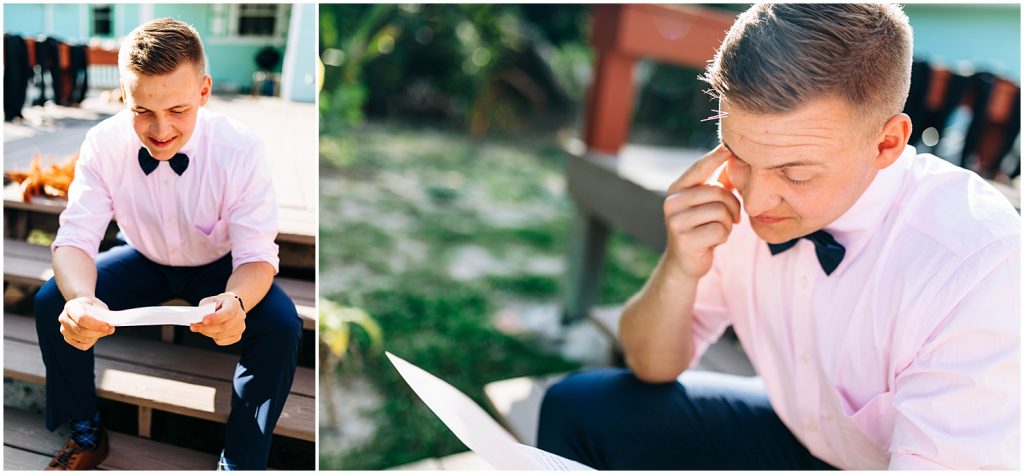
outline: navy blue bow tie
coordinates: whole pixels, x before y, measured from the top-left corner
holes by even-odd
[[[794,246],[801,238],[805,238],[813,242],[815,246],[815,250],[820,264],[826,275],[830,275],[838,266],[841,262],[845,255],[845,247],[838,243],[831,234],[823,230],[819,230],[811,234],[778,244],[768,244],[771,254],[774,255],[785,251]]]
[[[160,161],[153,158],[146,148],[142,146],[138,153],[138,160],[142,170],[147,175],[151,174],[158,166]],[[189,158],[184,153],[177,153],[174,157],[169,160],[169,164],[172,169],[177,175],[181,176],[187,168],[189,163]]]

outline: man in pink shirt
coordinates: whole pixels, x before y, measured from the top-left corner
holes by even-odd
[[[108,453],[108,441],[97,410],[93,346],[116,329],[94,317],[93,308],[116,310],[158,305],[178,297],[193,305],[215,304],[215,311],[190,328],[223,346],[240,344],[241,357],[234,374],[232,403],[219,468],[266,469],[271,437],[291,387],[301,338],[301,323],[292,300],[273,282],[278,266],[276,198],[262,140],[235,121],[202,108],[210,98],[212,80],[205,72],[205,55],[198,34],[191,26],[174,19],[158,19],[138,27],[123,41],[119,54],[119,68],[126,109],[91,129],[81,147],[68,200],[52,250],[55,277],[44,285],[35,298],[37,330],[46,371],[46,425],[51,430],[69,422],[72,436],[50,462],[49,470],[93,469]],[[99,254],[99,246],[111,218],[115,218],[126,242]]]
[[[600,370],[573,375],[549,390],[542,404],[538,447],[602,469],[808,469],[1020,469],[1020,217],[1006,199],[977,175],[907,146],[912,124],[901,111],[909,91],[913,36],[906,15],[895,5],[758,5],[739,15],[704,77],[720,98],[720,144],[672,184],[663,205],[669,244],[647,284],[625,307],[619,331],[629,369]],[[760,377],[755,379],[683,371],[695,365],[707,347],[731,325]]]

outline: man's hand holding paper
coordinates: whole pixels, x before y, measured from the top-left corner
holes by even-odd
[[[209,305],[215,307],[215,312],[206,316],[199,322],[190,325],[192,332],[198,332],[214,340],[217,345],[224,346],[233,344],[239,341],[246,327],[245,322],[246,315],[241,306],[237,297],[231,293],[222,293],[222,294],[205,298],[200,303],[200,308]]]
[[[68,301],[58,319],[61,326],[60,332],[68,344],[82,351],[87,351],[102,337],[109,336],[115,332],[115,327],[95,317],[95,309],[107,310],[107,305],[95,297],[80,297]]]

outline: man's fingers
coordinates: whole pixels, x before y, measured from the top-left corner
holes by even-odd
[[[62,326],[60,330],[66,343],[80,350],[86,350],[95,343],[95,339],[82,338],[71,331],[67,330],[65,326]]]
[[[701,185],[666,197],[663,210],[667,219],[676,214],[684,212],[693,207],[708,203],[719,202],[727,207],[731,215],[731,219],[735,224],[740,221],[741,204],[734,194],[719,186]]]
[[[735,188],[731,181],[728,171],[728,162],[722,164],[716,172],[718,174],[715,180],[720,184],[723,188],[731,193]]]
[[[243,319],[238,321],[230,321],[224,324],[209,325],[198,323],[192,325],[193,332],[198,332],[214,339],[222,337],[226,335],[236,335],[244,332],[245,326]]]
[[[220,338],[215,338],[214,340],[217,345],[221,346],[225,346],[233,344],[241,340],[240,334],[235,336]]]
[[[213,326],[225,324],[233,319],[242,317],[238,312],[226,309],[227,308],[222,308],[217,311],[204,317],[201,324],[206,325]]]
[[[110,330],[101,330],[93,329],[84,326],[78,322],[77,322],[69,316],[65,318],[59,318],[60,324],[69,331],[81,337],[88,338],[97,338],[108,335],[112,332],[112,326]]]
[[[678,235],[686,234],[705,224],[715,222],[721,223],[725,227],[727,231],[731,231],[733,223],[732,215],[725,204],[720,202],[710,202],[686,210],[671,217],[668,223],[672,232]]]
[[[701,225],[695,228],[691,234],[691,238],[693,239],[694,245],[701,247],[712,248],[722,244],[726,241],[730,233],[728,227],[721,222],[716,221]]]
[[[105,334],[110,332],[112,326],[89,315],[85,311],[81,312],[70,310],[67,313],[70,319],[74,321],[81,328],[93,330],[101,332]]]
[[[686,188],[702,184],[711,177],[717,168],[729,158],[730,152],[720,143],[716,148],[698,160],[675,181],[668,189],[668,194],[674,193]]]

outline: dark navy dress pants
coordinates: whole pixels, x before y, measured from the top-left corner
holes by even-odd
[[[260,303],[247,311],[246,328],[240,341],[242,355],[234,371],[231,410],[227,424],[224,451],[224,458],[239,469],[266,469],[272,434],[289,393],[295,372],[302,334],[302,325],[292,301],[278,285],[274,284]],[[232,270],[230,254],[210,264],[194,267],[172,267],[154,263],[130,246],[122,245],[101,253],[96,261],[98,273],[96,296],[113,310],[157,305],[177,297],[195,306],[204,298],[222,293]],[[51,431],[71,419],[90,418],[97,410],[93,349],[81,351],[64,342],[58,319],[66,302],[52,278],[37,293],[34,306],[39,343],[46,369],[46,425]]]
[[[792,434],[775,414],[759,379],[706,372],[686,372],[681,383],[648,384],[640,381],[628,369],[601,369],[573,374],[548,390],[542,403],[538,436],[539,448],[602,470],[674,470],[833,469],[830,465],[814,457]]]

